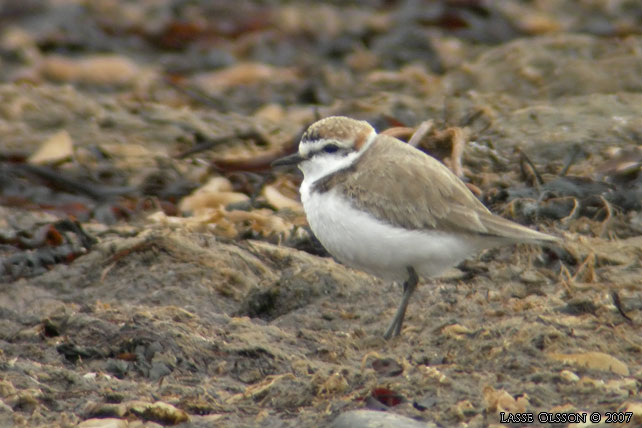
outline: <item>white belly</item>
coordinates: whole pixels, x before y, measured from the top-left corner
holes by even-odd
[[[345,264],[386,279],[405,280],[408,276],[407,267],[412,266],[419,275],[426,277],[436,276],[485,247],[479,242],[473,242],[461,236],[434,231],[414,231],[392,226],[379,221],[370,215],[351,206],[348,201],[340,197],[332,191],[321,193],[311,191],[304,181],[301,191],[302,201],[310,227],[325,248],[336,258]]]

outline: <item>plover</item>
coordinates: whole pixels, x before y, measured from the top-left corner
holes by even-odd
[[[297,153],[275,161],[274,166],[297,164],[304,176],[300,189],[302,203],[311,229],[329,253],[342,263],[385,279],[404,281],[402,300],[392,321],[384,335],[386,339],[400,334],[408,303],[417,286],[419,276],[427,278],[435,277],[469,257],[485,249],[518,243],[554,243],[558,238],[533,230],[493,214],[473,195],[462,181],[438,160],[391,136],[377,134],[374,128],[366,122],[338,116],[333,116],[314,122],[303,135]]]

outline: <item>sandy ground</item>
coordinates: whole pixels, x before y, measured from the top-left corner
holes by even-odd
[[[570,9],[566,2],[405,2],[326,5],[291,2],[269,6],[247,1],[233,8],[214,2],[54,2],[23,2],[1,10],[0,54],[3,72],[0,96],[0,426],[85,427],[320,427],[359,409],[379,410],[381,426],[525,426],[526,422],[505,415],[533,415],[535,426],[568,426],[563,415],[599,412],[600,422],[570,426],[607,426],[607,412],[630,419],[628,426],[642,426],[642,262],[642,37],[635,33],[642,18],[633,1],[579,2]],[[407,139],[422,122],[430,129],[419,145],[458,172],[494,212],[563,238],[563,245],[544,249],[526,246],[488,251],[433,280],[422,280],[408,311],[402,335],[388,342],[381,337],[401,297],[400,287],[343,266],[330,259],[307,229],[296,191],[300,177],[295,171],[271,171],[269,161],[293,150],[303,129],[316,118],[338,113],[368,120],[379,130],[392,129]],[[370,426],[365,422],[337,420],[335,427]]]

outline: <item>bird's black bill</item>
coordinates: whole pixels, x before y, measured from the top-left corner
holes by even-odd
[[[299,163],[305,159],[297,153],[287,156],[283,157],[272,162],[271,165],[273,167],[288,165],[294,165]]]

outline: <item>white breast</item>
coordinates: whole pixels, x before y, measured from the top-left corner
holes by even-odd
[[[392,226],[382,222],[365,212],[356,209],[344,198],[332,190],[324,193],[312,192],[310,180],[304,180],[301,187],[301,197],[308,221],[314,233],[327,250],[342,263],[386,279],[403,280],[407,278],[407,266],[413,266],[420,276],[429,277],[436,276],[485,247],[482,242],[473,242],[461,236],[434,231],[415,231]]]

